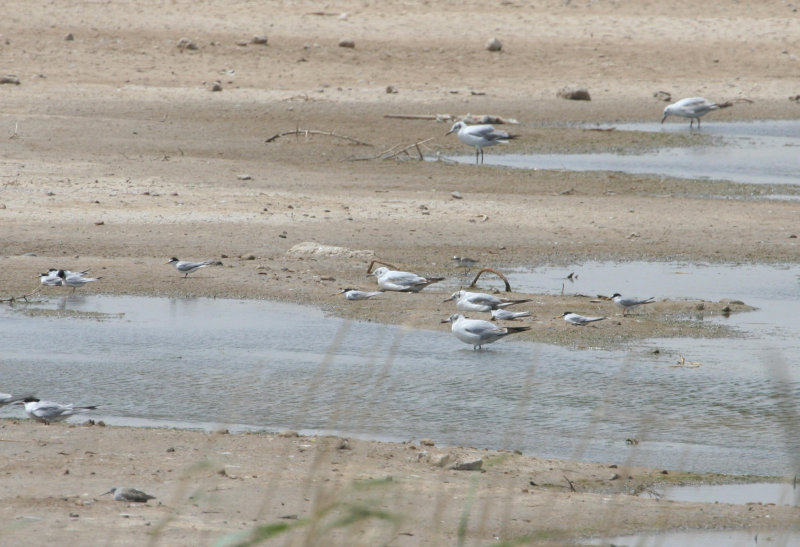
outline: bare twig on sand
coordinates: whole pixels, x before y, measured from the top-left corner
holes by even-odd
[[[368,274],[372,272],[372,267],[377,263],[393,269],[395,270],[398,269],[394,265],[381,261],[377,259],[373,259],[370,263],[368,267],[367,272]]]
[[[362,161],[380,159],[390,159],[395,158],[402,154],[411,155],[407,152],[413,148],[416,148],[417,154],[420,161],[424,160],[424,156],[420,147],[421,146],[434,139],[432,137],[424,140],[413,143],[398,150],[399,144],[392,147],[376,155],[367,157],[357,158],[350,158],[350,161]]]
[[[506,292],[512,292],[509,281],[507,279],[502,273],[492,268],[483,268],[478,272],[469,287],[475,287],[478,279],[484,272],[490,272],[495,274],[499,276],[503,280],[505,284],[505,288]]]
[[[37,294],[41,290],[41,285],[29,293],[19,296],[12,296],[4,298],[0,298],[0,303],[7,303],[12,304],[18,300],[21,300],[27,303],[29,298]]]
[[[300,136],[319,135],[329,136],[347,140],[356,144],[364,146],[373,146],[372,144],[364,142],[356,138],[344,135],[340,135],[329,131],[324,131],[304,129],[299,129],[278,133],[265,140],[265,143],[269,143],[274,141],[281,137],[292,135]]]

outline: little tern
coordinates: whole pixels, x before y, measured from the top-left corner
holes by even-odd
[[[410,272],[391,270],[386,267],[379,267],[371,273],[366,275],[376,277],[379,288],[383,290],[403,292],[418,292],[429,285],[444,279],[443,277],[434,277],[426,278]]]
[[[126,487],[113,487],[102,495],[112,494],[113,500],[118,501],[145,503],[151,499],[155,499],[156,497],[134,488]]]
[[[585,326],[593,322],[594,322],[606,319],[606,317],[588,317],[584,316],[571,312],[564,312],[561,317],[567,322],[574,325],[581,326]]]
[[[530,299],[520,299],[514,300],[502,298],[484,293],[475,293],[459,290],[452,294],[450,298],[443,301],[445,302],[456,300],[456,308],[461,311],[475,311],[486,312],[497,309],[504,308],[516,304],[530,302]]]
[[[473,350],[481,349],[481,345],[492,343],[510,334],[521,332],[529,330],[532,327],[501,327],[488,321],[471,319],[466,318],[460,314],[453,314],[447,319],[440,321],[443,323],[451,322],[451,331],[460,341],[473,346]]]
[[[462,121],[457,121],[445,135],[456,132],[459,140],[464,144],[475,147],[476,155],[476,165],[479,157],[482,164],[484,155],[483,150],[484,147],[492,146],[499,143],[506,144],[509,140],[517,137],[504,131],[497,130],[491,125],[487,124],[475,125],[468,125]]]
[[[73,415],[85,413],[98,408],[98,405],[77,407],[72,404],[64,404],[48,401],[44,401],[34,397],[27,397],[22,401],[15,403],[24,405],[25,412],[31,418],[39,422],[47,424],[54,422],[61,421]]]
[[[346,299],[352,301],[369,299],[370,298],[382,294],[382,291],[363,291],[353,288],[344,288],[340,290],[340,292],[335,294],[344,294]]]
[[[174,264],[175,267],[179,272],[184,273],[184,278],[188,277],[189,274],[201,268],[212,265],[222,265],[222,261],[209,261],[197,262],[183,261],[173,256],[166,264]]]
[[[729,102],[718,104],[701,97],[693,97],[691,98],[685,98],[667,106],[663,112],[664,115],[661,121],[662,125],[669,115],[673,115],[690,119],[690,129],[696,119],[698,124],[698,130],[700,127],[700,118],[709,112],[733,105]]]
[[[622,308],[623,308],[623,316],[631,309],[641,305],[652,303],[656,300],[652,297],[645,299],[639,299],[631,297],[623,298],[620,293],[614,293],[612,296],[612,301]]]
[[[493,320],[500,320],[513,321],[523,317],[527,317],[531,316],[531,312],[527,311],[519,312],[512,312],[502,308],[498,309],[493,309],[491,312]]]

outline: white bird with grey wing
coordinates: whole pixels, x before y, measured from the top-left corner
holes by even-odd
[[[452,294],[450,298],[443,301],[446,302],[456,300],[456,306],[458,310],[467,312],[471,311],[486,312],[493,310],[502,308],[521,303],[530,302],[530,299],[507,299],[484,293],[476,293],[460,290]]]
[[[178,271],[184,274],[184,279],[190,274],[201,268],[213,265],[222,265],[222,261],[207,261],[199,262],[183,261],[173,256],[166,264],[173,264]]]
[[[392,270],[386,267],[379,267],[373,272],[366,275],[375,277],[380,289],[389,291],[406,292],[418,292],[431,284],[435,283],[444,279],[443,277],[432,277],[428,278],[409,272],[404,271]]]
[[[473,350],[481,349],[482,345],[492,343],[510,334],[531,330],[530,327],[501,327],[488,321],[465,318],[462,314],[453,314],[447,319],[441,321],[442,323],[451,322],[451,331],[460,341],[473,346]]]
[[[501,130],[496,130],[493,126],[488,124],[474,125],[468,125],[462,121],[457,121],[445,135],[456,132],[458,139],[464,144],[475,147],[476,157],[476,165],[480,155],[480,163],[483,163],[484,154],[483,148],[495,145],[499,143],[505,144],[510,140],[517,137]]]

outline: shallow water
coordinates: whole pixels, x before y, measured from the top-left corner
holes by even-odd
[[[748,504],[754,503],[799,506],[800,502],[800,490],[793,483],[749,483],[747,484],[704,485],[680,486],[672,486],[642,494],[643,497],[657,497],[664,500],[709,503]]]
[[[54,298],[40,305],[0,307],[2,391],[33,391],[45,399],[103,406],[93,417],[115,424],[244,429],[343,433],[348,435],[393,440],[432,438],[439,444],[515,449],[530,455],[725,473],[793,476],[799,470],[800,436],[797,432],[798,368],[797,281],[790,269],[762,267],[698,267],[662,265],[664,278],[684,280],[673,287],[641,265],[598,264],[581,266],[575,288],[584,293],[617,291],[604,277],[619,282],[646,272],[658,296],[730,296],[763,306],[761,310],[719,319],[742,329],[743,337],[730,340],[651,340],[620,351],[575,350],[506,339],[477,352],[458,341],[432,317],[432,332],[330,318],[312,308],[262,301],[86,296]],[[519,291],[560,292],[560,269],[511,273],[512,286]],[[718,274],[730,285],[730,293],[722,281],[692,289],[692,276],[713,277]],[[693,369],[672,367],[679,353],[703,365]],[[6,408],[0,415],[21,416],[21,408]],[[637,445],[625,444],[628,437],[640,440]],[[639,288],[634,280],[625,289]]]
[[[760,532],[753,530],[727,530],[711,531],[690,530],[668,532],[661,534],[622,536],[579,541],[581,545],[594,545],[624,547],[705,547],[717,545],[729,547],[787,546],[800,544],[800,532],[778,531]]]
[[[666,148],[639,154],[592,153],[582,154],[493,154],[493,148],[486,149],[484,163],[518,168],[579,171],[613,171],[629,173],[650,174],[680,178],[718,180],[756,184],[800,184],[798,172],[798,158],[800,154],[800,120],[749,122],[712,122],[710,114],[700,130],[692,128],[691,132],[719,136],[722,143],[684,148]],[[616,129],[624,131],[663,132],[689,132],[688,123],[665,123],[662,127],[659,123],[615,124]],[[474,155],[467,154],[453,159],[467,164],[474,160]]]

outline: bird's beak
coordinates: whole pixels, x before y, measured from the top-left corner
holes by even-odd
[[[445,302],[452,301],[454,299],[451,295],[451,297],[444,300],[441,302]]]
[[[446,136],[452,133],[453,131],[452,129],[450,130],[447,132],[446,132],[445,136]]]
[[[441,323],[449,323],[450,321],[450,319],[448,318],[446,319],[444,319],[439,322]]]
[[[662,124],[663,124],[667,117],[666,115],[662,118],[661,123]]]
[[[103,495],[111,494],[112,492],[112,490],[108,490],[110,491],[104,492],[102,495],[101,493],[101,497]]]

